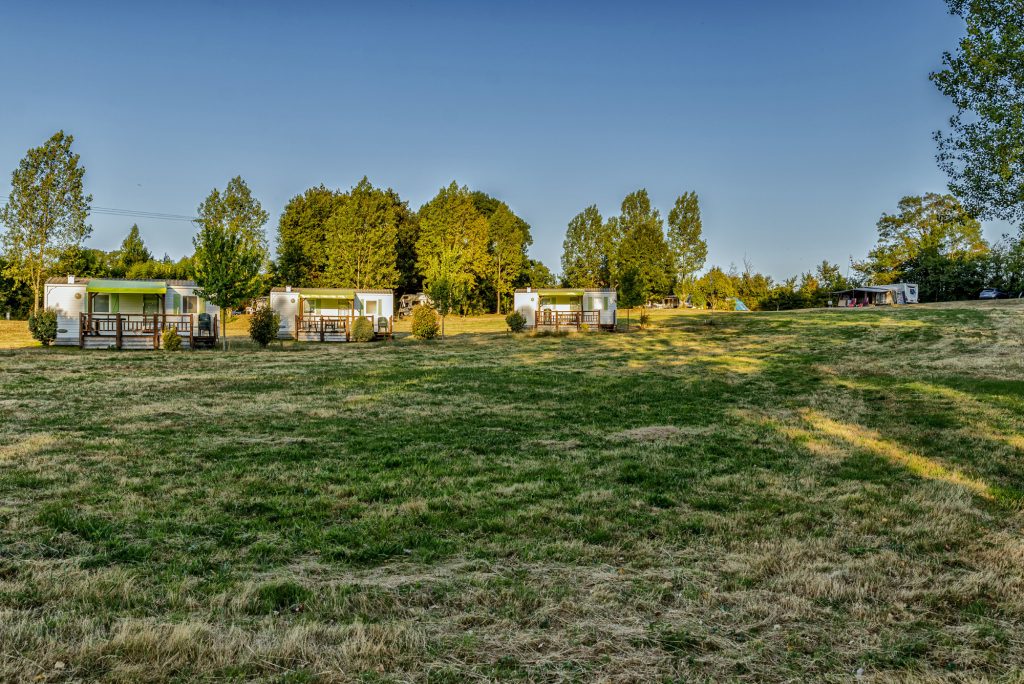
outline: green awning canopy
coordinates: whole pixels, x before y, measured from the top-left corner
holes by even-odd
[[[540,296],[557,296],[580,297],[584,296],[584,290],[577,290],[567,289],[554,288],[550,289],[538,289],[537,291]]]
[[[167,290],[166,282],[160,281],[135,280],[101,279],[90,279],[87,285],[87,292],[92,293],[150,294],[165,294]]]
[[[355,295],[355,289],[320,288],[303,288],[298,294],[305,299],[353,299]]]

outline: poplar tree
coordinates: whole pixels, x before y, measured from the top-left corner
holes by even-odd
[[[569,222],[563,244],[563,254],[561,260],[563,279],[568,287],[587,288],[606,286],[611,283],[610,267],[612,258],[611,250],[610,229],[605,223],[596,205],[591,205],[575,216]]]
[[[12,189],[7,202],[0,210],[0,220],[6,227],[2,240],[5,257],[5,274],[17,283],[27,283],[32,293],[32,311],[36,312],[42,305],[45,280],[64,252],[81,245],[91,233],[91,227],[86,223],[93,196],[83,193],[84,168],[80,163],[80,157],[71,150],[74,137],[59,130],[41,146],[30,149],[11,176]]]
[[[678,197],[668,216],[668,235],[667,239],[672,259],[673,273],[677,287],[692,283],[695,276],[705,265],[707,257],[707,245],[702,235],[702,224],[698,197],[695,192],[688,192]]]
[[[515,283],[523,272],[527,262],[526,247],[530,238],[526,224],[518,218],[504,202],[500,202],[489,218],[489,238],[491,255],[493,260],[494,283],[496,295],[496,313],[501,313],[502,294],[511,296]]]
[[[652,207],[646,190],[642,189],[625,196],[621,206],[621,214],[614,223],[622,234],[617,253],[617,273],[633,272],[640,290],[645,301],[653,296],[664,294],[669,290],[672,264],[668,246],[665,241],[663,223],[659,212]]]
[[[348,194],[345,200],[326,223],[328,265],[323,280],[326,286],[336,287],[377,288],[395,288],[399,277],[397,266],[398,227],[397,222],[401,204],[394,193],[376,188],[364,177]]]

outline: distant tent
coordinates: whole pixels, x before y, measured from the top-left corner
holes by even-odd
[[[735,311],[751,311],[739,298],[735,298]]]

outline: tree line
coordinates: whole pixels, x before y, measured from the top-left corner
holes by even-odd
[[[220,306],[237,304],[278,284],[394,288],[400,293],[427,290],[443,312],[507,311],[515,287],[555,285],[556,279],[544,265],[526,255],[532,239],[530,226],[502,201],[453,182],[415,212],[392,189],[375,187],[365,178],[348,191],[314,187],[290,200],[277,225],[277,256],[271,260],[262,228],[269,218],[240,177],[231,180],[223,192],[215,190],[199,205],[194,255],[177,260],[153,258],[134,225],[117,251],[105,252],[83,246],[92,231],[87,221],[92,199],[83,189],[84,167],[72,149],[73,137],[61,131],[25,155],[11,176],[11,194],[0,212],[0,308],[19,316],[41,305],[44,279],[53,273],[140,278],[194,278]],[[605,218],[593,204],[568,221],[563,246],[561,284],[572,287],[614,287],[626,307],[674,294],[700,307],[731,308],[738,297],[751,308],[774,309],[822,306],[833,292],[861,284],[916,282],[923,302],[971,298],[987,286],[1013,293],[1024,291],[1024,229],[990,244],[982,237],[980,219],[1001,218],[1019,224],[1024,217],[1024,93],[1024,19],[1019,0],[947,0],[948,12],[963,19],[967,30],[954,51],[943,54],[943,68],[929,77],[956,108],[946,131],[936,132],[937,162],[949,178],[949,192],[903,197],[893,213],[883,213],[876,225],[877,243],[868,254],[845,269],[826,260],[799,275],[776,281],[751,266],[706,269],[707,251],[697,194],[682,193],[664,220],[643,188],[624,197],[618,215]]]

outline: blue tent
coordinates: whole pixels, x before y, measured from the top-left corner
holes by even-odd
[[[749,309],[740,299],[736,298],[735,301],[735,311],[750,311]]]

